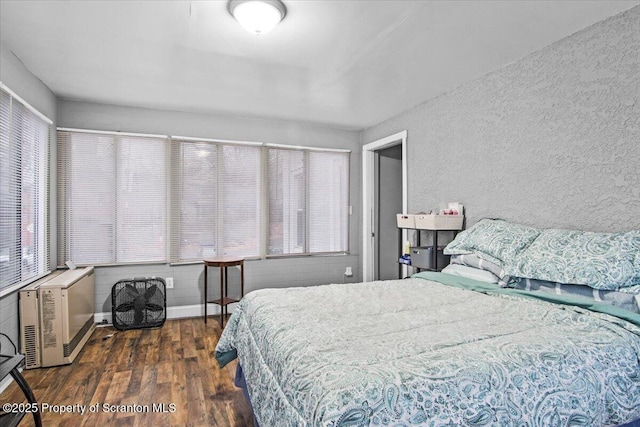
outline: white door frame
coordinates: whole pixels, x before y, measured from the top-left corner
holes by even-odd
[[[406,215],[408,207],[407,186],[408,179],[407,170],[407,152],[406,148],[407,136],[407,131],[405,130],[400,132],[364,145],[362,150],[363,190],[363,248],[362,252],[363,262],[363,281],[371,281],[374,277],[374,267],[375,263],[374,256],[374,216],[373,212],[374,206],[374,196],[375,170],[374,166],[375,156],[375,151],[401,144],[402,158],[402,213]],[[402,230],[402,242],[407,241],[408,231],[405,229]],[[403,278],[407,273],[407,268],[403,264]]]

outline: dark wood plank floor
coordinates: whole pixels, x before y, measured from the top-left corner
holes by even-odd
[[[251,412],[240,390],[233,385],[235,362],[220,370],[214,357],[215,347],[220,335],[220,324],[212,318],[205,327],[202,318],[168,320],[161,329],[118,331],[111,327],[98,328],[73,364],[59,367],[24,370],[23,374],[33,390],[39,402],[54,405],[86,405],[86,412],[82,416],[76,407],[68,413],[43,412],[43,425],[47,427],[68,426],[224,426],[240,427],[252,426]],[[25,401],[20,389],[14,383],[0,395],[0,403]],[[28,414],[19,426],[34,426],[33,419]],[[116,407],[110,406],[105,410],[104,405],[130,405],[121,412],[115,412]],[[165,412],[154,412],[153,404],[165,404]],[[88,406],[99,404],[97,412],[90,412]],[[148,407],[149,412],[138,412]],[[132,405],[139,405],[135,410]]]

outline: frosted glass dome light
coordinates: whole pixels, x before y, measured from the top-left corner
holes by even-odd
[[[231,0],[229,3],[229,11],[240,24],[244,28],[250,32],[258,35],[265,34],[274,28],[286,15],[286,9],[283,3],[278,0]]]

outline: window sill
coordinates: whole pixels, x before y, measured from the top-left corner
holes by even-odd
[[[120,267],[148,265],[167,265],[171,267],[184,266],[202,264],[203,260],[199,259],[197,260],[190,260],[170,262],[165,261],[145,262],[118,263],[106,264],[79,264],[78,267],[92,266],[97,268],[108,267]],[[348,251],[342,251],[340,252],[306,253],[274,255],[267,255],[263,257],[256,256],[244,257],[245,261],[257,261],[273,259],[294,258],[328,257],[339,257],[353,255]],[[59,269],[66,269],[66,266],[58,266]],[[34,279],[28,283],[30,283],[38,279]],[[27,283],[21,285],[21,287],[26,285]],[[2,294],[0,291],[0,298]]]
[[[29,285],[46,276],[52,272],[47,270],[47,272],[29,279],[25,281],[0,289],[0,299],[13,293],[18,291],[24,287]]]

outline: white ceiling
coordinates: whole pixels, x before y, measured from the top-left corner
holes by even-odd
[[[499,68],[590,25],[640,3],[639,1],[448,1],[354,0],[284,1],[288,10],[286,18],[269,35],[257,36],[248,33],[227,13],[227,1],[0,1],[0,40],[60,98],[163,109],[304,121],[348,129],[362,129],[375,124],[476,77]]]

